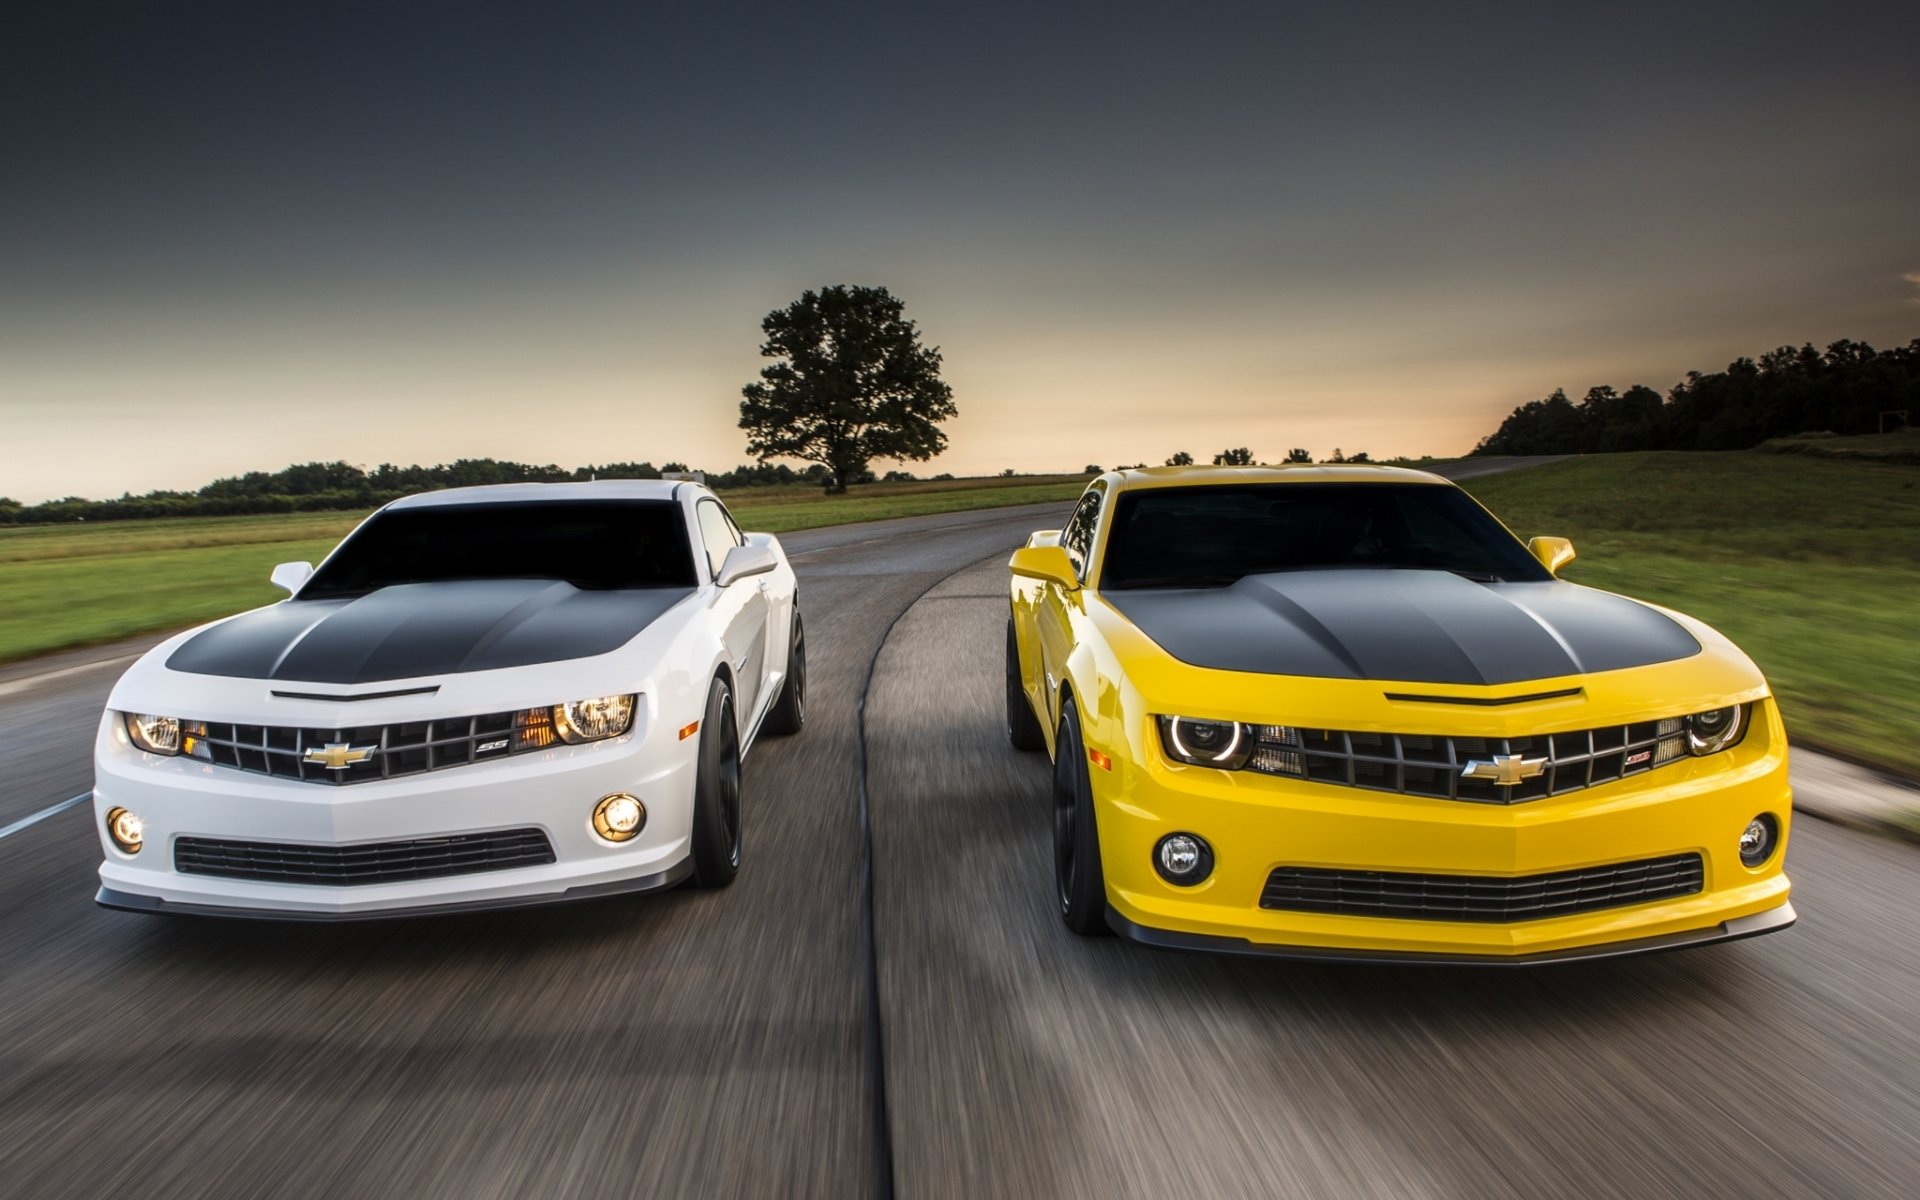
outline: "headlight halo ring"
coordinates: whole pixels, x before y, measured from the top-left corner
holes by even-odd
[[[1737,704],[1688,715],[1683,721],[1688,754],[1697,757],[1705,756],[1731,749],[1743,740],[1747,730],[1750,704]]]
[[[1163,750],[1169,759],[1177,763],[1232,771],[1244,768],[1253,755],[1256,740],[1254,730],[1241,722],[1166,714],[1156,715],[1156,722]],[[1225,747],[1218,750],[1200,743],[1205,739],[1194,736],[1201,727],[1230,730]]]

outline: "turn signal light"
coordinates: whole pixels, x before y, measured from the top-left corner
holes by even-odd
[[[523,710],[514,714],[514,750],[545,748],[559,739],[553,727],[551,708],[542,708]]]

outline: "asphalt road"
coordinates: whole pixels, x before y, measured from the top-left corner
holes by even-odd
[[[0,1195],[268,1195],[452,1197],[873,1195],[878,1177],[860,916],[855,704],[888,624],[922,591],[962,564],[999,554],[1035,525],[1058,520],[1055,507],[914,519],[787,535],[809,630],[809,725],[798,737],[760,742],[745,765],[745,865],[734,887],[488,915],[327,927],[158,919],[95,908],[97,848],[88,807],[67,810],[0,841]],[[117,668],[110,663],[0,695],[0,824],[89,788],[91,731]]]
[[[1651,957],[1523,971],[1308,965],[1182,955],[1068,934],[1052,910],[1047,758],[1011,751],[1002,727],[1003,562],[989,561],[944,581],[904,615],[882,654],[868,706],[876,861],[876,913],[896,1172],[901,1195],[1151,1197],[1914,1196],[1920,1166],[1920,850],[1802,817],[1788,854],[1800,924],[1772,937]]]
[[[810,630],[811,723],[799,738],[763,742],[746,766],[747,864],[734,888],[481,916],[319,928],[157,919],[92,906],[98,851],[85,807],[0,838],[0,1195],[861,1196],[880,1191],[860,914],[855,704],[879,651],[867,712],[887,1127],[899,1195],[1907,1195],[1920,1172],[1920,853],[1803,819],[1790,854],[1802,924],[1770,939],[1624,962],[1520,973],[1306,967],[1182,956],[1070,937],[1050,913],[1044,760],[1007,749],[998,714],[1004,554],[1031,528],[1059,523],[1063,507],[918,519],[789,535]],[[0,827],[88,787],[91,726],[116,668],[76,671],[12,690],[0,675]]]

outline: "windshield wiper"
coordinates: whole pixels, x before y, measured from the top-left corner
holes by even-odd
[[[1480,583],[1496,583],[1509,581],[1503,576],[1489,572],[1449,568],[1449,572],[1466,579]]]

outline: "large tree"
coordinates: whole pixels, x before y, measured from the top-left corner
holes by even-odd
[[[915,323],[903,316],[903,303],[884,288],[837,285],[805,292],[797,302],[766,315],[761,355],[778,360],[762,368],[759,382],[744,386],[739,426],[748,432],[748,452],[763,460],[786,456],[824,465],[831,474],[829,491],[845,492],[847,483],[864,477],[871,459],[927,461],[945,449],[948,440],[937,424],[956,415],[951,389],[940,377],[940,349],[921,345]]]

